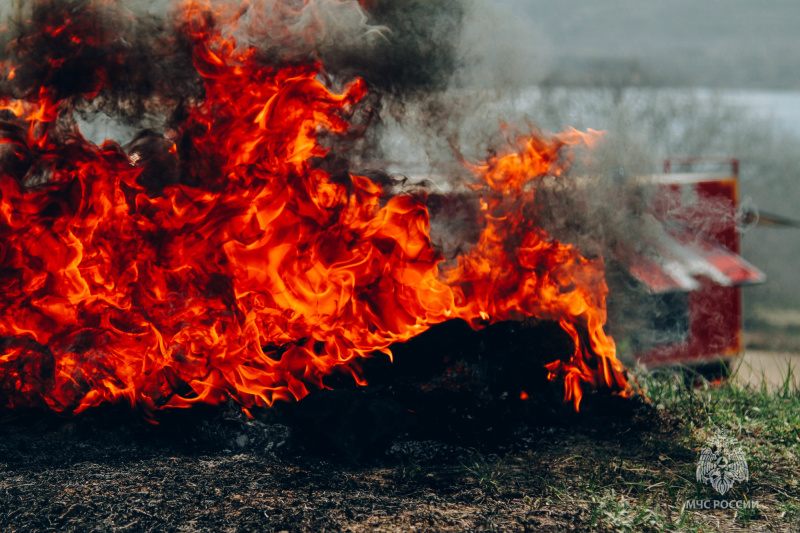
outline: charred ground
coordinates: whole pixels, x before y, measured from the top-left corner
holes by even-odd
[[[554,357],[567,357],[573,348],[570,338],[556,323],[499,323],[476,332],[461,320],[438,325],[421,336],[393,347],[395,363],[380,355],[366,361],[361,369],[372,384],[358,388],[346,372],[328,377],[329,389],[315,391],[298,403],[277,403],[270,409],[253,410],[251,420],[233,405],[155,412],[148,422],[142,414],[117,405],[91,410],[69,418],[39,411],[6,411],[0,429],[3,501],[0,523],[9,530],[161,530],[302,531],[420,527],[449,530],[497,527],[516,529],[553,525],[558,530],[585,516],[586,509],[544,514],[531,508],[531,496],[547,484],[542,477],[528,477],[525,465],[535,465],[541,453],[563,454],[570,441],[596,438],[610,446],[620,446],[619,435],[656,430],[662,416],[646,403],[599,394],[587,397],[580,414],[562,400],[563,386],[549,382],[542,364]]]
[[[639,376],[648,396],[625,399],[601,393],[585,395],[579,412],[561,401],[562,388],[528,373],[540,356],[568,348],[551,325],[499,324],[476,333],[461,323],[436,328],[396,352],[394,367],[376,357],[365,370],[373,384],[357,389],[346,378],[332,379],[333,390],[316,391],[303,400],[252,411],[252,420],[233,405],[158,412],[153,425],[139,413],[115,405],[94,409],[69,418],[39,411],[3,411],[0,426],[0,529],[7,531],[324,531],[797,531],[799,490],[794,476],[798,443],[798,394],[786,387],[776,392],[746,388],[727,381],[715,386],[699,377],[666,372]],[[717,428],[734,428],[746,448],[751,475],[749,483],[734,486],[732,497],[760,501],[760,509],[747,512],[683,511],[685,500],[716,497],[712,489],[694,480],[698,451],[709,434]],[[541,354],[519,360],[528,342],[539,340]],[[519,398],[523,381],[528,399]]]
[[[468,529],[531,530],[582,530],[590,516],[587,505],[553,508],[542,500],[555,489],[552,481],[577,467],[566,460],[574,454],[593,450],[642,455],[644,441],[652,446],[671,424],[657,410],[633,400],[590,399],[583,414],[573,414],[568,406],[536,406],[548,411],[545,425],[536,415],[520,417],[513,435],[486,448],[457,446],[442,437],[443,428],[429,427],[429,436],[421,431],[376,443],[381,425],[397,425],[397,413],[363,396],[333,403],[343,410],[327,420],[333,408],[322,398],[297,404],[291,417],[264,411],[251,420],[232,410],[217,408],[170,413],[157,427],[119,409],[99,410],[69,420],[36,413],[8,413],[0,429],[2,529],[10,531],[278,531],[411,530],[458,531]],[[360,460],[353,459],[348,447],[358,448],[371,441]],[[485,414],[475,428],[491,433]],[[309,419],[318,422],[311,433]]]

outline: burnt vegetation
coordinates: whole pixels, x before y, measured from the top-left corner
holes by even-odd
[[[427,409],[448,403],[479,414],[469,425],[482,436],[465,440],[459,413],[425,426],[388,407],[398,396],[374,390],[323,392],[300,403],[255,412],[249,420],[237,408],[210,407],[161,413],[157,426],[118,408],[106,407],[69,419],[40,413],[4,412],[0,433],[0,526],[9,531],[212,531],[391,531],[416,529],[430,531],[595,531],[599,532],[722,531],[795,531],[800,520],[794,456],[799,446],[798,396],[789,379],[777,392],[739,385],[735,380],[715,386],[692,373],[664,372],[641,377],[650,400],[586,396],[580,414],[535,394],[518,410],[512,434],[490,437],[507,408],[480,417],[491,403],[486,395],[461,393],[457,403],[443,391],[428,391]],[[711,488],[695,481],[698,452],[718,428],[735,428],[750,467],[750,481],[735,485],[726,498],[758,501],[757,510],[686,510],[685,501],[720,498]],[[388,440],[377,438],[387,427],[396,429],[404,424],[408,432]]]

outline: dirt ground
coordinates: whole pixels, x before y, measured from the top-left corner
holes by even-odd
[[[760,387],[763,382],[768,389],[774,391],[786,384],[796,391],[800,383],[800,373],[798,369],[800,362],[800,352],[778,352],[762,350],[753,350],[749,349],[733,363],[732,368],[736,378],[740,383],[749,384],[755,387]]]

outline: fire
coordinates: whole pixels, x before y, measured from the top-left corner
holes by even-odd
[[[626,396],[630,391],[612,340],[604,334],[606,289],[601,259],[584,259],[576,248],[551,239],[526,212],[535,195],[535,181],[567,171],[572,146],[592,143],[598,134],[572,131],[550,136],[537,133],[518,139],[510,153],[468,167],[482,203],[480,240],[453,267],[440,271],[441,255],[431,246],[429,216],[423,198],[403,194],[384,199],[382,188],[365,176],[328,171],[325,164],[335,144],[363,133],[350,119],[369,90],[358,78],[336,91],[318,60],[266,66],[257,61],[257,51],[220,30],[236,18],[211,24],[210,7],[192,1],[184,6],[180,30],[192,44],[194,67],[204,80],[204,98],[191,102],[187,116],[160,141],[164,157],[182,171],[185,179],[155,190],[147,184],[148,154],[125,150],[110,140],[98,147],[84,139],[76,128],[64,130],[73,109],[46,87],[23,98],[0,94],[0,107],[10,119],[0,127],[0,396],[7,407],[43,405],[60,412],[76,413],[105,402],[125,402],[145,410],[235,400],[245,409],[303,397],[334,369],[348,369],[361,384],[357,360],[408,339],[443,321],[462,317],[475,327],[531,316],[558,321],[576,343],[571,359],[547,364],[551,379],[564,379],[567,399],[578,408],[584,386],[606,386]],[[82,96],[90,101],[101,89],[90,85]],[[68,22],[47,32],[71,32]],[[19,65],[2,65],[11,78]],[[69,37],[79,46],[83,36]]]

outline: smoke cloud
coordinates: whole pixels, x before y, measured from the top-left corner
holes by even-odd
[[[6,27],[0,93],[15,99],[35,99],[44,91],[75,112],[65,113],[54,133],[66,139],[82,130],[99,144],[105,134],[124,144],[124,150],[148,163],[139,180],[154,196],[171,183],[196,184],[197,166],[214,167],[191,152],[192,130],[177,133],[192,103],[203,100],[205,88],[191,52],[205,30],[216,29],[239,51],[254,49],[258,64],[277,67],[319,60],[328,85],[338,90],[357,77],[365,80],[370,93],[353,116],[362,139],[345,138],[322,164],[334,176],[353,171],[367,173],[386,187],[388,193],[406,192],[429,195],[434,240],[448,259],[466,251],[478,236],[479,195],[464,186],[469,175],[463,164],[510,150],[518,134],[537,130],[527,121],[543,117],[521,110],[533,84],[540,80],[547,63],[548,49],[537,37],[535,22],[483,0],[380,0],[372,2],[349,0],[253,0],[241,3],[196,1],[188,12],[165,0],[129,2],[39,1],[4,8],[1,12]],[[624,127],[610,135],[591,153],[580,153],[571,174],[539,182],[535,204],[526,210],[553,238],[576,245],[586,257],[613,257],[619,242],[633,243],[635,250],[646,250],[662,229],[645,211],[649,193],[633,180],[635,175],[652,171],[653,154],[635,138],[624,138]],[[29,174],[25,157],[2,162],[16,168],[29,186],[48,181],[46,168]],[[0,134],[11,139],[20,134],[16,126],[7,123]],[[178,154],[168,152],[173,140],[178,144]]]

